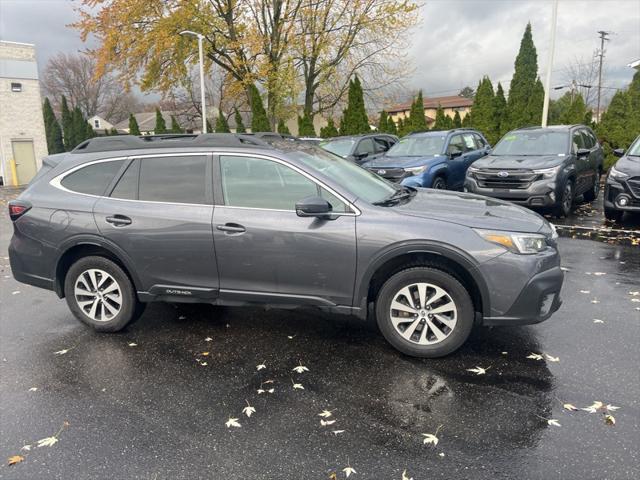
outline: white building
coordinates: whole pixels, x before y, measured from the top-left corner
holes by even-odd
[[[34,45],[0,40],[0,176],[4,185],[20,185],[28,183],[41,166],[42,158],[48,154],[44,124],[36,58]]]
[[[98,134],[106,134],[110,132],[114,125],[98,115],[95,115],[87,119],[87,121],[93,130]]]

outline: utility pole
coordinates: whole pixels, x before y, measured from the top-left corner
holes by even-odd
[[[544,93],[544,98],[542,118],[542,127],[546,127],[548,122],[548,114],[550,97],[551,81],[551,76],[554,56],[556,32],[557,22],[558,0],[555,0],[553,4],[552,15],[551,30],[550,49],[548,59]]]
[[[598,31],[601,41],[601,46],[598,54],[599,58],[599,65],[597,97],[596,122],[599,122],[600,120],[601,93],[602,83],[602,71],[604,54],[605,52],[604,47],[605,41],[610,40],[606,37],[611,33],[606,31]]]

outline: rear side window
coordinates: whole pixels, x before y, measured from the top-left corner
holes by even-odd
[[[206,184],[207,180],[206,170],[207,156],[180,156],[152,157],[140,159],[139,191],[138,199],[142,201],[151,201],[173,203],[207,204]]]
[[[124,164],[124,160],[115,160],[113,161],[100,162],[79,169],[64,177],[60,182],[63,187],[69,190],[80,193],[100,196],[103,195],[106,189]]]

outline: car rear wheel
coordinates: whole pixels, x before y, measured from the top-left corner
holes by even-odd
[[[570,215],[574,199],[574,188],[573,181],[567,180],[562,190],[560,197],[556,206],[554,209],[554,215],[557,217],[567,217]]]
[[[447,186],[446,181],[443,177],[439,176],[433,180],[431,188],[436,189],[443,189],[443,190],[447,189]]]
[[[467,339],[473,326],[474,310],[470,295],[463,285],[453,276],[443,271],[428,267],[414,267],[402,271],[392,276],[381,288],[376,301],[376,317],[378,325],[385,339],[401,352],[411,356],[429,358],[441,357],[458,349]]]
[[[82,258],[73,264],[66,275],[64,289],[68,305],[74,315],[82,322],[93,327],[96,331],[109,332],[115,332],[120,330],[140,316],[144,309],[144,305],[138,301],[132,283],[124,271],[114,262],[103,257],[91,256]]]
[[[621,221],[624,214],[624,212],[620,210],[611,209],[605,207],[604,210],[605,218],[608,220],[618,223]]]
[[[598,171],[596,174],[596,176],[594,184],[591,189],[584,193],[584,200],[588,202],[590,202],[596,199],[597,199],[598,195],[599,195],[600,187],[601,173]]]

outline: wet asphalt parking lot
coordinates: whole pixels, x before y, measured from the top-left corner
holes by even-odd
[[[581,207],[561,230],[560,249],[566,271],[562,307],[549,321],[536,326],[477,330],[459,352],[440,360],[419,360],[402,356],[385,343],[374,327],[353,319],[306,310],[292,311],[210,307],[205,305],[151,305],[140,320],[118,335],[97,334],[75,320],[55,294],[15,282],[11,276],[6,252],[11,233],[5,202],[12,195],[5,192],[0,209],[0,456],[0,479],[323,479],[347,477],[344,468],[353,467],[352,479],[403,479],[445,479],[634,479],[640,477],[640,252],[640,219],[629,217],[614,231],[602,219],[598,208]],[[566,402],[582,409],[597,402],[619,408],[570,411],[562,407]],[[55,435],[55,445],[37,447],[37,441]],[[426,433],[438,437],[437,445],[423,443]],[[8,457],[23,456],[20,464],[7,466]],[[229,418],[237,418],[241,427],[225,427]],[[248,404],[256,409],[249,419],[242,411]],[[482,376],[467,370],[476,367],[487,370]],[[607,413],[615,419],[615,425],[607,425]],[[292,370],[301,365],[309,369],[301,373]],[[332,416],[318,416],[327,409]]]

